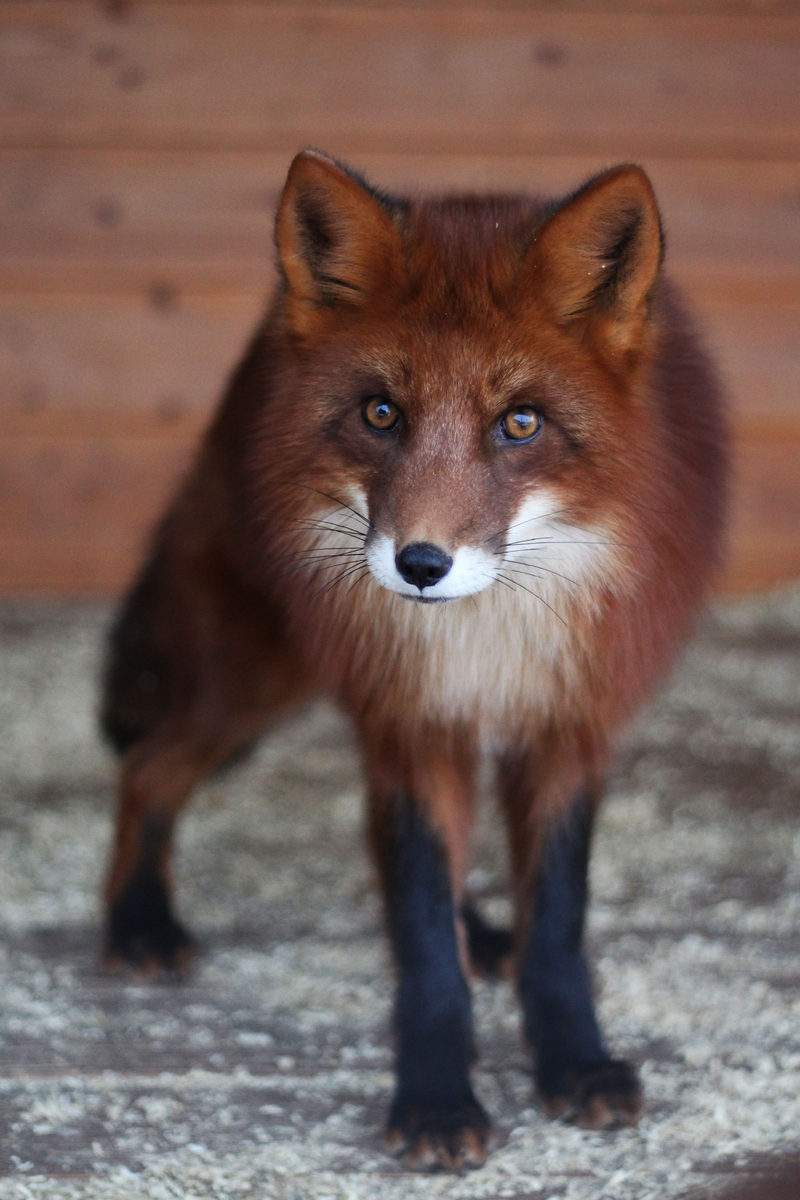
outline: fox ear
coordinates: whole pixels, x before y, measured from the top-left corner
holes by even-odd
[[[309,333],[325,319],[326,311],[342,306],[359,307],[396,275],[399,262],[399,238],[390,204],[334,160],[316,151],[304,151],[293,159],[278,208],[276,234],[279,264],[287,286],[289,323],[297,334]]]
[[[648,297],[658,274],[664,249],[661,226],[653,189],[646,174],[637,166],[625,165],[611,169],[593,178],[553,214],[540,230],[528,255],[537,291],[555,320],[564,326],[589,327],[612,358],[634,354],[642,339],[646,322]]]

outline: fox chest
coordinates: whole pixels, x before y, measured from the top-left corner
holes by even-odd
[[[457,721],[476,726],[483,741],[497,743],[520,724],[528,727],[546,722],[563,709],[571,693],[579,684],[579,658],[566,626],[545,608],[541,614],[525,605],[504,603],[481,615],[465,604],[463,612],[443,615],[454,617],[439,628],[425,628],[421,642],[418,704],[434,720]]]
[[[351,710],[382,712],[389,721],[430,726],[460,725],[472,728],[484,746],[501,745],[518,730],[541,726],[568,713],[581,695],[586,671],[586,618],[562,603],[561,612],[538,598],[491,589],[484,594],[447,604],[423,605],[384,593],[362,609],[359,618],[328,628],[327,648],[320,647],[317,664],[331,667],[328,683]]]

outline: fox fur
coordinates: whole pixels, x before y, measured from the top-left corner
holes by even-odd
[[[308,150],[292,162],[276,217],[278,285],[270,307],[227,391],[192,468],[156,532],[150,556],[123,606],[111,638],[102,723],[123,755],[117,831],[108,884],[107,959],[153,969],[180,968],[191,945],[170,898],[169,861],[174,822],[195,783],[305,697],[325,692],[353,719],[365,767],[370,842],[379,872],[397,970],[397,1087],[389,1118],[389,1144],[414,1167],[476,1165],[487,1153],[489,1121],[470,1085],[471,1030],[466,957],[500,971],[512,944],[482,922],[465,895],[476,769],[487,755],[496,763],[500,806],[508,827],[516,914],[512,960],[544,1106],[595,1126],[636,1119],[641,1101],[635,1070],[609,1055],[595,1018],[582,944],[591,822],[614,738],[651,692],[690,630],[718,566],[726,506],[726,434],[717,379],[678,294],[662,273],[663,231],[651,184],[638,166],[613,167],[557,203],[522,195],[393,197],[374,189],[349,168]]]

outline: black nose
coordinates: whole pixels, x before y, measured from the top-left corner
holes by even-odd
[[[407,544],[396,556],[395,561],[398,571],[405,581],[421,589],[437,584],[448,572],[452,565],[452,558],[433,544],[421,542]]]

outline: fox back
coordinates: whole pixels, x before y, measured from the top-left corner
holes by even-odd
[[[395,1011],[397,1086],[388,1121],[388,1142],[411,1166],[458,1167],[483,1161],[490,1123],[471,1086],[472,1024],[466,969],[515,974],[540,1097],[548,1111],[599,1126],[635,1120],[642,1102],[635,1068],[610,1056],[596,1020],[582,942],[592,819],[613,735],[650,692],[690,629],[719,561],[726,500],[726,438],[716,378],[678,296],[662,274],[662,226],[650,183],[638,166],[614,167],[558,203],[517,195],[396,198],[375,190],[350,170],[314,151],[293,162],[276,216],[279,286],[187,478],[155,536],[152,552],[117,621],[106,680],[104,723],[124,757],[116,839],[108,885],[107,957],[151,970],[183,968],[192,940],[175,916],[168,881],[173,825],[195,782],[299,700],[321,689],[353,718],[366,772],[370,841],[379,875],[398,976]],[[514,935],[486,926],[465,892],[477,764],[487,754],[495,761],[500,805],[508,827],[515,905]]]

